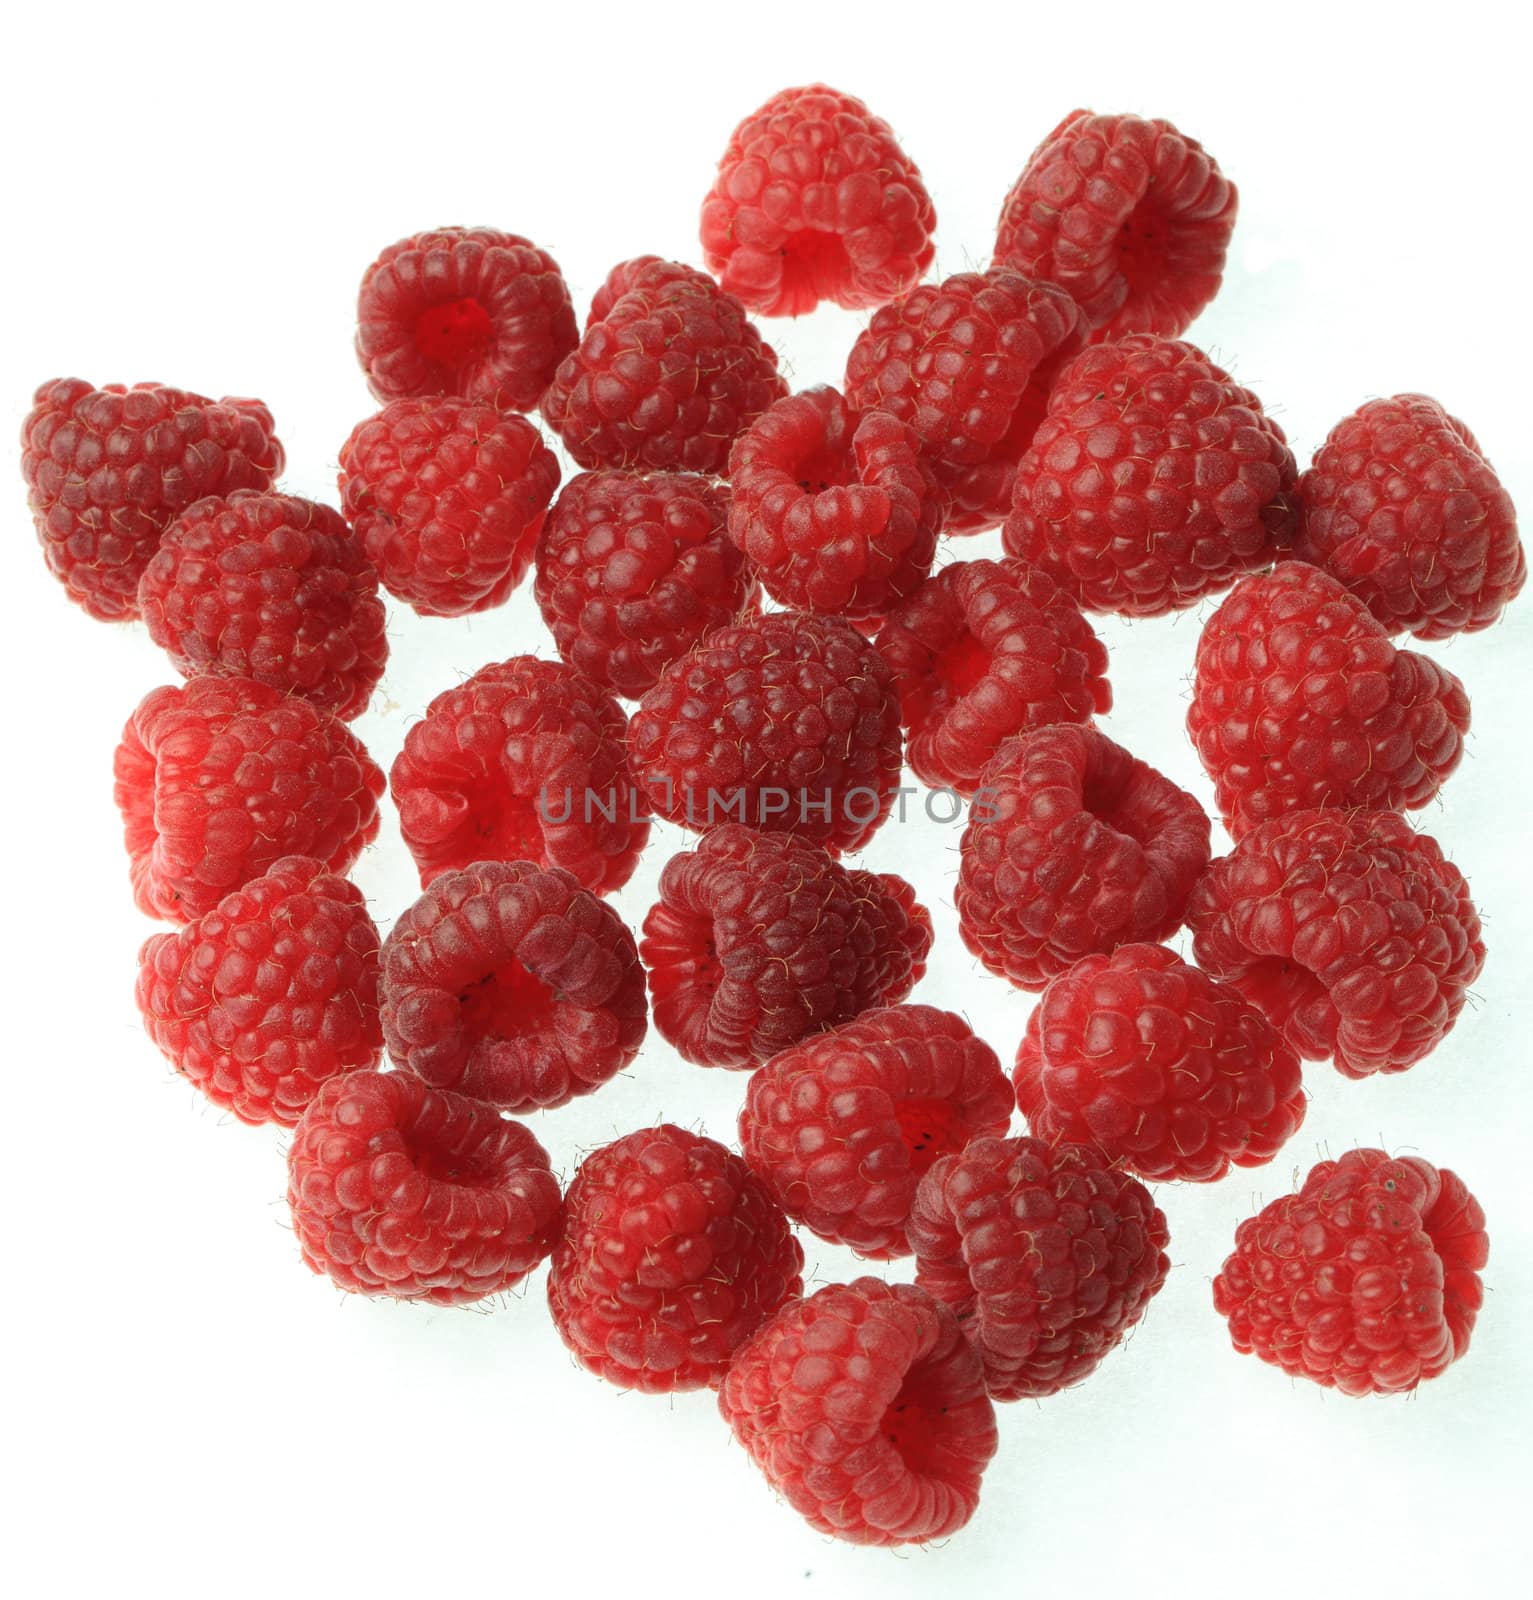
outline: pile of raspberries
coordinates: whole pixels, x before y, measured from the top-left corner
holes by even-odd
[[[1462,874],[1403,814],[1433,800],[1460,760],[1471,711],[1461,682],[1400,637],[1429,642],[1492,625],[1526,579],[1512,504],[1467,427],[1424,394],[1374,398],[1337,424],[1304,472],[1259,398],[1180,336],[1221,284],[1237,192],[1205,149],[1165,121],[1075,111],[1041,142],[1003,203],[991,266],[932,282],[934,209],[917,167],[860,100],[819,86],[780,93],[735,129],[701,210],[702,269],[642,255],[614,266],[580,326],[556,261],[518,235],[444,227],[388,247],[362,277],[355,350],[378,407],[339,447],[338,509],[280,491],[284,455],[265,405],[164,387],[45,383],[24,426],[22,468],[47,565],[90,616],[143,622],[183,681],[152,691],[129,718],[114,763],[135,899],[171,928],[142,946],[136,996],[151,1038],[179,1072],[239,1120],[291,1128],[288,1198],[303,1260],[346,1291],[457,1306],[508,1290],[547,1259],[551,1319],[577,1361],[615,1386],[657,1393],[706,1387],[776,1492],[822,1532],[873,1545],[947,1537],[973,1515],[1001,1404],[1083,1381],[1139,1323],[1168,1274],[1168,1224],[1147,1183],[1210,1183],[1272,1160],[1304,1122],[1303,1061],[1360,1077],[1412,1068],[1449,1033],[1485,960],[1480,922]],[[1241,1224],[1212,1292],[1237,1349],[1348,1395],[1408,1392],[1465,1353],[1482,1297],[1485,1217],[1459,1177],[1420,1158],[1351,1149]],[[386,778],[423,890],[384,940],[346,872],[378,834],[385,777],[351,729],[387,665],[387,595],[429,617],[497,607],[528,576],[557,654],[495,660],[432,701]],[[891,815],[905,766],[967,806],[955,900],[964,942],[990,973],[1038,997],[1010,1071],[957,1013],[909,999],[928,962],[933,922],[911,883],[852,862]],[[1198,635],[1187,724],[1232,847],[1215,860],[1201,804],[1095,726],[1112,697],[1093,616],[1160,617],[1217,597]],[[651,1024],[689,1063],[746,1072],[736,1149],[669,1123],[589,1152],[565,1188],[521,1115],[560,1106],[632,1067]],[[823,301],[870,312],[840,385],[792,393],[752,316],[804,315]],[[630,879],[657,815],[692,831],[636,936],[604,898]],[[914,1257],[913,1283],[863,1276],[805,1293],[799,1228],[875,1262]],[[961,539],[1000,525],[1003,556],[964,560]],[[1195,966],[1165,944],[1185,929]]]

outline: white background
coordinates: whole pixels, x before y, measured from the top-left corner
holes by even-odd
[[[1308,1122],[1275,1166],[1208,1188],[1162,1188],[1175,1271],[1131,1343],[1079,1390],[1003,1409],[1001,1446],[973,1524],[945,1547],[897,1555],[832,1545],[775,1502],[704,1396],[623,1396],[575,1368],[547,1322],[542,1277],[481,1315],[348,1300],[302,1267],[285,1219],[282,1137],[224,1120],[174,1077],[142,1035],[130,996],[140,938],[109,784],[113,742],[138,697],[171,674],[140,628],[93,623],[45,576],[15,476],[5,504],[5,1102],[6,1447],[15,1473],[5,1554],[20,1593],[305,1594],[1029,1595],[1502,1595],[1524,1547],[1529,1410],[1528,1033],[1528,677],[1533,596],[1492,632],[1432,648],[1470,687],[1475,721],[1464,766],[1422,819],[1472,880],[1492,954],[1475,1003],[1436,1056],[1403,1077],[1354,1084],[1314,1066]],[[1425,389],[1467,420],[1523,506],[1532,506],[1525,61],[1486,10],[1252,8],[889,6],[626,7],[616,14],[462,2],[452,7],[54,6],[13,10],[0,47],[8,291],[0,404],[11,437],[38,382],[65,374],[262,396],[276,412],[294,492],[334,500],[337,446],[371,405],[349,349],[356,280],[382,245],[432,224],[484,223],[531,235],[564,265],[580,314],[611,263],[643,251],[697,261],[696,211],[732,125],[780,87],[821,79],[861,95],[895,126],[935,195],[940,275],[987,264],[1000,200],[1037,140],[1075,105],[1167,116],[1208,145],[1242,192],[1226,287],[1190,334],[1263,396],[1305,461],[1333,422],[1370,395]],[[1468,1359],[1412,1399],[1352,1401],[1233,1354],[1208,1292],[1237,1222],[1319,1158],[1361,1143],[1419,1152],[1462,1173],[1491,1218],[1487,1305]],[[426,621],[393,607],[389,673],[359,732],[385,767],[432,694],[496,657],[551,649],[527,587],[482,620]],[[744,1078],[685,1066],[653,1035],[630,1075],[532,1124],[567,1178],[583,1150],[663,1117],[730,1139]],[[958,831],[914,822],[884,829],[864,859],[912,875],[937,917],[937,954],[915,998],[963,1010],[1008,1061],[1031,1003],[965,956],[950,912]],[[1112,654],[1112,735],[1208,799],[1181,725],[1199,616],[1101,628]],[[796,385],[836,380],[860,319],[827,311],[765,328]],[[392,809],[356,874],[385,930],[416,890]],[[636,878],[614,903],[636,925],[679,833],[659,826]],[[816,1283],[852,1275],[853,1257],[806,1239]],[[944,559],[996,552],[993,536],[946,549]]]

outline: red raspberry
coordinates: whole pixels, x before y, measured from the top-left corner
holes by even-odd
[[[1214,1307],[1228,1319],[1235,1348],[1304,1378],[1353,1396],[1406,1392],[1441,1374],[1466,1351],[1484,1295],[1480,1275],[1490,1253],[1483,1210],[1456,1174],[1417,1157],[1391,1158],[1381,1149],[1357,1149],[1313,1167],[1299,1192],[1276,1200],[1238,1226],[1234,1249],[1213,1285]]]
[[[720,1410],[771,1486],[818,1531],[856,1544],[895,1545],[946,1538],[964,1525],[976,1510],[981,1474],[996,1449],[997,1429],[979,1360],[950,1311],[920,1288],[864,1277],[789,1303],[737,1352],[718,1396]]]
[[[245,677],[209,677],[150,691],[126,726],[114,758],[115,800],[123,818],[135,900],[146,915],[184,924],[215,910],[224,896],[259,877],[286,855],[313,856],[335,873],[344,873],[377,834],[384,777],[346,725],[309,703]]]
[[[616,701],[566,664],[520,656],[488,665],[431,701],[423,719],[410,728],[390,773],[391,792],[400,815],[401,833],[426,885],[443,872],[486,861],[527,861],[568,870],[583,886],[601,894],[617,889],[630,878],[649,835],[647,798],[630,781],[625,750],[626,719]]]
[[[454,227],[421,233],[388,247],[365,272],[358,299],[356,349],[371,392],[381,402],[438,395],[453,396],[511,412],[535,408],[560,362],[578,342],[577,323],[558,263],[525,238],[491,229]]]
[[[339,483],[344,511],[389,592],[425,616],[450,616],[479,612],[502,604],[525,574],[559,478],[558,462],[531,423],[480,404],[450,400],[399,400],[358,425],[341,449]]]
[[[1302,562],[1283,562],[1271,572],[1245,578],[1206,621],[1199,639],[1188,731],[1215,786],[1217,806],[1233,838],[1278,815],[1321,806],[1414,809],[1427,804],[1459,763],[1470,718],[1469,702],[1458,679],[1425,656],[1395,648],[1382,625],[1332,577]]]
[[[40,386],[22,428],[22,469],[38,539],[49,567],[73,601],[99,620],[131,620],[138,615],[138,584],[167,526],[181,511],[208,495],[269,488],[284,466],[283,448],[274,435],[271,413],[258,400],[226,398],[218,401],[160,384],[112,385],[96,390],[80,379],[58,379]]]
[[[633,936],[611,907],[581,887],[571,874],[522,862],[487,861],[440,876],[393,926],[382,955],[382,1027],[390,1058],[435,1087],[451,1088],[514,1112],[557,1106],[599,1087],[631,1063],[646,1032],[645,984]]]
[[[247,1123],[295,1124],[324,1081],[342,1072],[375,1066],[382,1050],[378,1008],[379,936],[360,891],[313,858],[284,857],[188,927],[150,937],[140,950],[136,997],[148,1035],[174,1067],[213,1101]]]
[[[1143,1184],[1103,1163],[1090,1150],[1028,1138],[982,1138],[938,1161],[919,1184],[908,1233],[917,1258],[917,1283],[953,1309],[982,1360],[988,1392],[995,1401],[1046,1397],[1087,1378],[1138,1322],[1169,1273],[1167,1222]]]
[[[1072,295],[1101,339],[1143,331],[1170,338],[1181,333],[1217,292],[1236,218],[1238,192],[1201,145],[1163,120],[1073,111],[1037,148],[1004,200],[993,262],[1058,284]]]
[[[1132,942],[1162,940],[1180,927],[1188,894],[1209,862],[1211,824],[1194,798],[1095,729],[1061,724],[1034,730],[1003,746],[983,777],[960,847],[960,875],[955,898],[963,941],[985,966],[1022,989],[1039,990],[1081,957]]]
[[[974,1137],[1004,1134],[1011,1116],[1014,1097],[994,1051],[958,1015],[923,1005],[897,1005],[869,1012],[833,1030],[812,1036],[776,1055],[751,1077],[738,1126],[743,1156],[788,1214],[824,1239],[847,1245],[864,1257],[886,1259],[909,1253],[906,1231],[918,1181],[939,1157],[958,1151]]]
[[[660,874],[660,899],[645,918],[639,950],[648,972],[656,1027],[684,1058],[700,1065],[751,1068],[801,1039],[876,1007],[902,1001],[923,973],[932,938],[931,917],[902,878],[843,867],[815,844],[725,823],[709,832],[692,851],[676,854]]]
[[[1197,960],[1207,971],[1239,988],[1281,1029],[1291,1046],[1306,1060],[1332,1059],[1349,1078],[1403,1071],[1428,1054],[1450,1030],[1485,962],[1480,922],[1466,882],[1435,841],[1392,812],[1313,810],[1287,814],[1251,829],[1230,854],[1215,861],[1193,891],[1186,910]]]
[[[1159,944],[1133,944],[1085,957],[1050,983],[1032,1014],[1015,1063],[1016,1098],[1032,1134],[1045,1142],[1096,1146],[1109,1164],[1150,1180],[1216,1181],[1234,1165],[1248,1167],[1269,1162],[1302,1123],[1306,1111],[1298,1057],[1264,1015],[1232,986],[1215,981]]]
[[[1521,591],[1528,573],[1511,500],[1469,429],[1429,396],[1404,394],[1368,402],[1333,428],[1298,485],[1301,519],[1294,546],[1295,555],[1320,565],[1352,591],[1390,632],[1406,631],[1426,641],[1487,628]]]
[[[543,528],[536,552],[535,597],[562,657],[612,693],[636,699],[654,684],[665,667],[699,643],[705,634],[755,610],[756,582],[725,531],[729,489],[697,475],[680,473],[641,475],[608,470],[578,475],[565,486]]]
[[[703,274],[681,264],[646,255],[617,265],[597,295],[580,346],[563,362],[542,401],[543,416],[581,466],[723,474],[734,437],[787,390],[774,353],[751,324],[741,303]]]
[[[899,689],[909,765],[924,783],[972,796],[988,763],[1008,736],[1054,722],[1085,722],[1111,708],[1106,652],[1075,603],[1045,573],[1013,558],[957,562],[942,568],[891,611],[877,637],[877,648],[892,670]]]
[[[305,1264],[346,1291],[448,1305],[466,1304],[513,1287],[550,1253],[560,1231],[562,1200],[546,1154],[528,1129],[478,1100],[430,1087],[410,1073],[360,1071],[328,1081],[302,1116],[289,1155],[288,1201]]]
[[[756,617],[710,633],[699,647],[667,667],[633,713],[628,743],[635,777],[658,814],[698,831],[729,817],[769,832],[791,832],[839,851],[860,849],[888,816],[899,782],[901,763],[898,695],[888,666],[872,645],[844,620],[785,612]]]
[[[786,1302],[802,1294],[803,1253],[782,1214],[739,1156],[712,1140],[668,1124],[630,1134],[587,1155],[567,1192],[565,1231],[549,1265],[548,1296],[554,1323],[567,1346],[587,1369],[624,1388],[660,1393],[719,1386],[735,1349]]]

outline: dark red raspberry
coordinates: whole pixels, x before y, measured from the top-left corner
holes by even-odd
[[[150,691],[127,724],[114,758],[115,799],[123,818],[135,900],[145,914],[179,923],[193,922],[287,855],[313,856],[335,873],[344,873],[377,833],[384,776],[346,725],[309,703],[245,677],[208,677]]]
[[[977,1506],[981,1476],[997,1445],[996,1421],[978,1358],[948,1308],[914,1285],[860,1278],[789,1303],[739,1350],[725,1377],[719,1396],[720,1411],[771,1486],[818,1531],[860,1545],[918,1544],[952,1535],[968,1521]]]
[[[988,1391],[995,1401],[1046,1397],[1087,1378],[1139,1321],[1169,1272],[1167,1222],[1143,1184],[1081,1147],[1026,1138],[982,1138],[937,1162],[919,1185],[908,1233],[917,1258],[917,1283],[953,1309],[982,1360]]]
[[[80,379],[58,379],[40,386],[22,428],[22,469],[38,539],[49,567],[75,602],[98,620],[131,620],[138,615],[138,584],[168,525],[184,509],[208,495],[269,488],[284,466],[283,448],[274,435],[272,415],[259,400],[225,398],[219,401],[154,383],[96,389]]]
[[[1199,637],[1188,731],[1215,786],[1217,805],[1232,838],[1277,815],[1322,806],[1412,809],[1428,804],[1459,763],[1470,720],[1470,704],[1458,679],[1424,655],[1396,649],[1383,626],[1341,585],[1314,566],[1284,561],[1271,572],[1245,578],[1207,620]]]
[[[803,1253],[781,1212],[739,1156],[712,1140],[668,1124],[631,1133],[585,1157],[568,1190],[564,1234],[551,1259],[547,1290],[553,1321],[567,1346],[587,1369],[621,1387],[659,1393],[719,1386],[735,1350],[786,1302],[802,1294]]]
[[[733,440],[753,419],[788,391],[772,348],[763,341],[738,300],[694,268],[646,255],[617,265],[597,295],[580,345],[561,365],[541,404],[544,417],[580,466],[723,474]]]
[[[1487,628],[1522,589],[1528,572],[1512,502],[1470,430],[1429,396],[1404,394],[1366,403],[1333,428],[1298,485],[1301,520],[1294,544],[1294,555],[1320,565],[1352,591],[1391,633],[1406,631],[1426,641]]]
[[[1171,338],[1181,333],[1217,292],[1236,218],[1238,192],[1201,145],[1164,120],[1073,111],[1035,151],[1003,203],[993,263],[1060,284],[1074,298],[1101,339],[1143,331]]]
[[[940,569],[891,612],[876,638],[879,651],[891,668],[899,689],[909,765],[922,782],[972,795],[987,764],[1009,736],[1053,722],[1085,722],[1111,708],[1106,652],[1077,606],[1045,573],[1015,558],[956,562]]]
[[[1392,1158],[1380,1149],[1357,1149],[1313,1167],[1298,1193],[1282,1197],[1238,1225],[1234,1249],[1213,1284],[1214,1307],[1228,1320],[1235,1347],[1295,1375],[1354,1396],[1409,1392],[1425,1379],[1437,1378],[1466,1351],[1484,1295],[1480,1274],[1490,1254],[1483,1210],[1456,1174],[1417,1157]]]
[[[874,308],[913,288],[933,260],[936,214],[918,169],[898,145],[892,129],[859,99],[819,84],[780,91],[734,130],[702,209],[701,236],[706,264],[750,309],[766,315],[801,315],[825,299],[851,309]]]
[[[425,616],[452,616],[482,611],[502,604],[526,573],[559,475],[558,462],[531,423],[481,404],[448,400],[399,400],[358,425],[341,449],[339,483],[343,509],[387,590]]]
[[[1197,960],[1207,971],[1239,988],[1281,1029],[1291,1046],[1306,1060],[1330,1059],[1349,1078],[1402,1071],[1427,1055],[1450,1030],[1485,962],[1480,922],[1466,882],[1435,841],[1392,812],[1314,810],[1292,812],[1251,829],[1230,854],[1214,862],[1193,891],[1186,910]]]
[[[963,941],[986,967],[1024,989],[1039,990],[1081,957],[1127,943],[1160,941],[1180,927],[1188,895],[1210,858],[1211,823],[1194,798],[1095,729],[1057,724],[1032,731],[1005,745],[986,770],[960,844],[960,875],[955,898]]]
[[[813,1033],[849,1020],[867,1009],[901,1002],[923,973],[932,938],[931,918],[903,878],[845,868],[815,844],[726,824],[711,830],[692,851],[673,856],[659,878],[660,899],[645,918],[639,949],[648,973],[656,1027],[684,1058],[699,1065],[750,1068]]]
[[[382,959],[382,1026],[390,1058],[435,1087],[451,1088],[514,1112],[557,1106],[599,1087],[630,1064],[646,1032],[645,983],[632,934],[613,910],[565,872],[541,869],[528,862],[487,861],[440,876],[396,922],[384,947]]]
[[[459,397],[510,412],[535,408],[560,362],[578,342],[577,323],[558,263],[525,238],[491,229],[454,227],[420,233],[388,247],[365,272],[358,299],[356,349],[371,392],[381,402],[438,395]]]
[[[649,834],[647,797],[630,781],[625,748],[626,717],[611,696],[566,664],[520,656],[488,665],[431,701],[423,719],[411,727],[390,772],[391,792],[399,812],[402,835],[427,885],[442,872],[485,861],[526,861],[567,870],[586,888],[602,894],[619,888],[632,874]]]
[[[286,857],[189,926],[147,939],[140,952],[136,998],[148,1035],[174,1067],[213,1101],[247,1123],[294,1124],[324,1082],[340,1073],[376,1065],[382,1049],[378,1009],[379,937],[360,890],[310,857]]]

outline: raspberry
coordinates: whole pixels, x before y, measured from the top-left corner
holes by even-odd
[[[882,407],[913,427],[950,505],[944,530],[950,534],[975,534],[1004,520],[1011,504],[1016,467],[1042,419],[1056,365],[1082,342],[1085,329],[1073,300],[1053,284],[1040,284],[1005,268],[982,273],[965,273],[913,289],[905,298],[877,312],[852,348],[846,367],[845,395],[853,408]]]
[[[1180,927],[1187,896],[1210,859],[1210,821],[1192,796],[1094,729],[1061,724],[1032,731],[1004,745],[985,773],[960,845],[960,875],[955,898],[963,942],[986,967],[1024,989],[1039,990],[1083,955],[1110,951],[1123,943],[1160,941]]]
[[[913,288],[933,260],[936,216],[919,171],[899,146],[891,128],[856,98],[821,85],[781,90],[734,130],[702,209],[701,236],[707,267],[751,309],[763,314],[801,316],[825,299],[852,310],[876,307]]]
[[[1227,1318],[1234,1347],[1296,1375],[1353,1396],[1406,1392],[1441,1374],[1466,1351],[1484,1295],[1480,1275],[1490,1253],[1483,1210],[1456,1174],[1417,1157],[1392,1158],[1379,1149],[1358,1149],[1314,1166],[1298,1193],[1282,1197],[1238,1225],[1234,1249],[1213,1284],[1214,1307]]]
[[[1085,957],[1050,983],[1032,1014],[1015,1063],[1016,1097],[1031,1132],[1045,1142],[1096,1146],[1108,1164],[1150,1180],[1216,1181],[1234,1165],[1248,1167],[1268,1162],[1302,1123],[1305,1111],[1299,1059],[1264,1015],[1231,985],[1215,981],[1159,944],[1133,944]]]
[[[1469,429],[1429,396],[1405,394],[1368,402],[1333,428],[1298,485],[1301,520],[1294,546],[1295,555],[1318,564],[1348,587],[1390,632],[1406,631],[1425,641],[1487,628],[1522,590],[1528,572],[1511,500]]]
[[[1142,331],[1170,338],[1181,333],[1217,292],[1236,218],[1238,192],[1202,147],[1164,120],[1073,111],[1037,148],[1005,199],[1000,217],[993,263],[1057,283],[1074,298],[1100,339]]]
[[[1141,1182],[1102,1163],[1091,1150],[1032,1138],[986,1138],[941,1158],[924,1177],[917,1192],[908,1235],[917,1257],[917,1283],[955,1311],[981,1359],[988,1391],[994,1401],[1046,1397],[1087,1378],[1139,1321],[1168,1274],[1166,1220]]]
[[[756,582],[725,531],[729,489],[690,473],[640,475],[608,470],[578,475],[565,486],[543,528],[536,552],[535,597],[560,653],[571,665],[614,694],[636,698],[654,685],[663,669],[702,640],[705,634],[755,609]]]
[[[174,1067],[212,1101],[248,1124],[294,1124],[324,1082],[340,1073],[375,1066],[382,1050],[378,1008],[379,936],[359,890],[312,858],[287,856],[190,925],[146,940],[140,952],[136,996],[148,1035]]]
[[[340,451],[342,508],[389,592],[425,616],[453,616],[482,611],[502,604],[527,571],[548,505],[559,483],[559,464],[531,423],[482,404],[448,400],[398,400],[358,425]]]
[[[720,1411],[769,1483],[818,1531],[860,1545],[921,1543],[950,1536],[968,1521],[977,1506],[981,1474],[997,1447],[996,1421],[978,1358],[949,1310],[920,1288],[864,1277],[789,1303],[739,1350],[718,1395]]]
[[[463,1305],[513,1287],[550,1253],[560,1231],[562,1198],[545,1153],[530,1131],[478,1100],[430,1087],[410,1073],[359,1071],[325,1083],[300,1120],[289,1156],[288,1202],[305,1263],[346,1291],[447,1305]]]
[[[145,914],[179,923],[191,922],[216,909],[224,896],[260,876],[286,855],[313,856],[333,872],[344,873],[377,834],[384,776],[345,724],[309,703],[244,677],[208,677],[150,691],[126,726],[114,758],[115,800],[123,818],[135,900]]]
[[[729,466],[732,488],[728,530],[772,597],[784,605],[865,620],[876,616],[915,588],[930,570],[946,502],[920,452],[920,442],[913,428],[881,409],[853,413],[834,389],[821,387],[780,400],[752,424],[734,444]]]
[[[727,824],[712,829],[692,851],[674,855],[660,874],[660,899],[645,918],[639,950],[648,973],[656,1027],[684,1058],[699,1065],[750,1068],[813,1033],[842,1023],[869,1009],[902,1001],[923,973],[932,938],[931,918],[903,878],[842,867],[816,844]]]
[[[442,872],[486,861],[526,861],[567,870],[585,887],[602,894],[619,888],[631,875],[650,832],[646,798],[630,781],[624,744],[626,720],[615,700],[566,664],[520,656],[485,666],[461,684],[436,696],[409,732],[390,772],[390,788],[400,815],[401,833],[426,885]]]
[[[95,389],[81,379],[58,379],[40,386],[22,428],[22,470],[38,538],[48,565],[72,599],[94,618],[111,621],[137,618],[139,581],[168,525],[182,510],[208,495],[269,488],[284,466],[283,448],[274,435],[271,413],[258,400],[225,398],[219,401],[156,383]]]
[[[491,229],[453,227],[422,233],[389,246],[365,272],[358,299],[356,350],[373,396],[381,402],[440,395],[474,401],[506,411],[534,409],[560,363],[577,342],[577,326],[568,291],[556,261],[525,238]]]
[[[1191,345],[1146,334],[1087,349],[1059,371],[1044,417],[1017,469],[1013,507],[1002,531],[1006,550],[1043,567],[1088,610],[1150,617],[1182,609],[1229,586],[1240,574],[1269,563],[1291,538],[1296,520],[1296,464],[1279,426],[1264,414],[1259,400]]]
[[[877,637],[877,648],[892,670],[899,689],[909,766],[924,783],[972,796],[988,763],[1007,737],[1053,722],[1086,722],[1111,708],[1106,652],[1075,603],[1047,574],[1013,558],[957,562],[942,568],[891,611]]]
[[[528,862],[485,861],[438,877],[393,926],[382,955],[382,1027],[390,1058],[434,1087],[455,1089],[514,1112],[558,1106],[601,1086],[633,1061],[646,1031],[645,987],[633,936],[614,911],[562,870],[542,870]]]
[[[1248,831],[1230,854],[1214,862],[1192,893],[1186,913],[1197,961],[1211,974],[1234,985],[1268,1016],[1302,1058],[1333,1061],[1347,1078],[1403,1071],[1428,1054],[1450,1030],[1485,961],[1480,922],[1466,882],[1435,841],[1392,812],[1314,810],[1289,813]]]
[[[824,1239],[847,1245],[864,1257],[887,1259],[909,1253],[906,1230],[918,1182],[938,1158],[961,1149],[971,1138],[1005,1133],[1012,1112],[1013,1094],[994,1052],[958,1015],[923,1005],[897,1005],[869,1012],[829,1032],[819,1033],[772,1057],[750,1080],[738,1126],[743,1156],[788,1214]]]
[[[699,647],[669,665],[636,707],[628,732],[633,772],[653,809],[669,820],[698,830],[730,818],[770,832],[791,832],[839,851],[860,849],[888,816],[899,781],[901,763],[898,695],[888,666],[872,645],[844,620],[789,612],[766,614],[710,633]]]
[[[268,492],[238,491],[229,496],[204,498],[171,523],[139,583],[139,605],[150,635],[185,678],[207,673],[246,676],[307,699],[347,720],[363,712],[384,670],[388,647],[376,573],[341,517],[330,508],[301,498]]]
[[[802,1294],[803,1253],[777,1206],[740,1158],[715,1141],[670,1125],[637,1131],[595,1151],[582,1162],[567,1194],[565,1231],[549,1265],[548,1296],[555,1327],[578,1360],[594,1373],[621,1387],[659,1393],[718,1386],[736,1348],[787,1301]]]
[[[1459,763],[1470,718],[1470,705],[1459,680],[1425,656],[1395,648],[1382,625],[1332,577],[1301,562],[1283,562],[1271,572],[1245,578],[1206,621],[1197,646],[1193,696],[1187,715],[1188,732],[1215,787],[1217,805],[1232,838],[1275,816],[1320,806],[1414,809],[1427,804]]]
[[[582,468],[607,467],[723,474],[733,440],[754,418],[787,392],[773,352],[749,321],[739,301],[697,270],[647,255],[617,265],[599,292],[579,346],[561,365],[541,403],[544,418]]]

